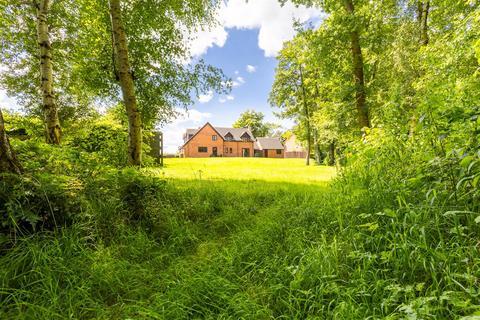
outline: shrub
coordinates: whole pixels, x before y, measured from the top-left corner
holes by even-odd
[[[10,174],[2,174],[0,177],[0,214],[2,222],[0,232],[4,234],[11,233],[27,233],[40,230],[52,230],[64,226],[71,225],[80,211],[82,199],[80,193],[83,184],[77,179],[65,176],[48,174],[41,174],[34,176],[21,176]]]

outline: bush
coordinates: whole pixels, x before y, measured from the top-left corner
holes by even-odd
[[[124,167],[127,163],[127,142],[128,134],[124,127],[112,120],[106,118],[90,123],[85,123],[75,135],[70,138],[71,140],[68,142],[69,146],[76,148],[80,151],[97,154],[101,161],[107,163],[112,166],[119,167]]]
[[[41,174],[34,176],[20,176],[12,174],[2,174],[0,177],[0,213],[2,224],[0,232],[4,234],[13,233],[28,233],[41,230],[53,230],[60,227],[71,225],[80,212],[82,199],[80,195],[82,184],[79,180],[65,176],[48,174]]]

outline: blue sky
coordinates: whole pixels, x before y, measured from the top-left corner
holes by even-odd
[[[214,95],[210,101],[202,103],[198,102],[192,107],[201,112],[206,112],[212,114],[211,121],[220,126],[227,126],[232,124],[238,117],[241,112],[247,109],[253,109],[265,113],[270,120],[273,120],[272,110],[268,104],[268,97],[274,77],[274,70],[277,64],[276,59],[272,57],[265,57],[263,52],[258,46],[258,30],[244,30],[232,29],[228,30],[229,36],[223,48],[218,47],[210,48],[203,58],[207,63],[213,65],[222,69],[225,74],[233,80],[234,86],[230,94],[225,96]],[[209,98],[205,97],[204,101]]]

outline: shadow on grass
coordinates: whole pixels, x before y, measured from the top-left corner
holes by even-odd
[[[221,287],[228,284],[215,276],[196,272],[212,263],[224,262],[223,249],[237,246],[238,234],[252,230],[258,230],[258,226],[278,226],[285,217],[297,216],[302,208],[311,207],[318,195],[326,189],[326,183],[312,184],[301,184],[255,180],[214,180],[168,179],[167,185],[161,196],[146,200],[146,215],[141,223],[133,223],[124,219],[121,209],[106,199],[94,198],[87,208],[91,220],[64,230],[60,234],[42,233],[18,241],[17,246],[0,257],[0,318],[62,319],[66,315],[76,318],[183,318],[202,313],[188,311],[189,308],[203,307],[194,302],[182,302],[183,307],[170,309],[176,305],[169,297],[174,291],[188,299],[188,291],[178,292],[177,285],[183,287],[186,274],[192,274],[190,281],[196,281],[203,286],[211,280],[208,285]],[[98,235],[108,233],[108,239]],[[259,234],[258,239],[264,238],[266,234]],[[246,241],[245,246],[253,245]],[[194,294],[193,299],[200,297]],[[168,312],[160,311],[167,308]]]

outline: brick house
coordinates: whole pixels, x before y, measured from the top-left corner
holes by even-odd
[[[180,157],[251,157],[261,153],[261,156],[275,155],[275,157],[283,157],[283,145],[279,144],[272,144],[272,142],[266,140],[263,142],[257,143],[263,139],[271,139],[269,138],[255,138],[250,129],[246,128],[235,128],[215,127],[207,122],[203,127],[196,129],[188,129],[183,137],[184,143],[180,148]],[[281,148],[281,151],[273,151],[264,147],[269,147]]]
[[[281,142],[279,138],[271,138],[261,137],[257,138],[254,144],[255,156],[259,157],[272,158],[284,158],[284,147]]]

